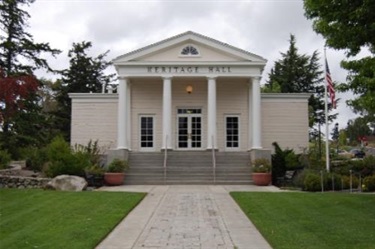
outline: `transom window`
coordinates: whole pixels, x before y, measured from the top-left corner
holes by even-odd
[[[185,47],[184,47],[181,52],[181,55],[188,56],[195,55],[199,55],[199,53],[197,49],[198,48],[193,47],[195,46],[189,45]]]
[[[237,116],[227,116],[226,119],[226,147],[229,148],[238,148],[239,146],[239,117]]]
[[[154,146],[154,140],[153,136],[154,120],[153,116],[141,116],[140,119],[140,144],[141,148],[153,148]]]
[[[202,113],[202,109],[187,108],[185,109],[178,109],[177,113],[180,114],[200,114]]]

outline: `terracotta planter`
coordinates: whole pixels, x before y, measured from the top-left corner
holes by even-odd
[[[124,183],[125,173],[105,173],[104,176],[104,180],[106,184],[107,185],[116,186],[125,184]]]
[[[252,173],[252,178],[255,185],[260,186],[267,186],[271,184],[272,178],[272,174],[270,173]]]

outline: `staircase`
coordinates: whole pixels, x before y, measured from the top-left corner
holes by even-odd
[[[212,151],[169,151],[168,156],[166,173],[166,177],[164,180],[164,170],[163,166],[164,160],[164,153],[160,152],[132,152],[129,156],[129,168],[125,180],[125,184],[165,184],[169,185],[178,184],[195,184],[199,185],[206,184],[252,184],[251,175],[251,170],[249,164],[249,154],[245,152],[216,152],[216,182],[214,179],[214,175],[212,163]]]

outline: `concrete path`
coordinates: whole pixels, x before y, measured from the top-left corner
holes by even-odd
[[[267,187],[245,186],[186,186],[174,185],[172,186],[125,186],[104,188],[100,190],[109,191],[149,192],[145,198],[102,242],[96,249],[196,249],[270,249],[270,246],[229,195],[229,191],[280,191],[272,186]]]

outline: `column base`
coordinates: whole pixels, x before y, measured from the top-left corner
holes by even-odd
[[[126,160],[126,162],[129,158],[129,154],[130,150],[125,148],[119,148],[117,149],[112,149],[107,151],[107,156],[106,165],[107,165],[115,159]]]
[[[251,161],[253,161],[257,159],[264,158],[270,160],[271,163],[271,150],[267,149],[259,148],[253,148],[249,150]]]

